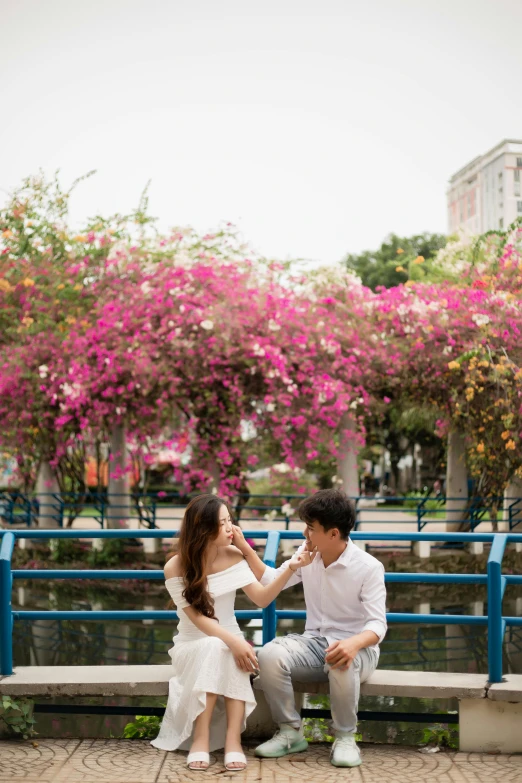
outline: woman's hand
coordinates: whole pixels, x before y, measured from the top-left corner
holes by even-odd
[[[242,636],[236,636],[228,645],[234,657],[236,664],[240,670],[251,674],[257,672],[259,669],[258,661],[253,648]]]
[[[232,544],[235,546],[245,555],[252,551],[250,546],[244,537],[242,529],[236,525],[232,525],[233,533],[233,537]]]
[[[317,554],[317,546],[312,550],[304,549],[300,552],[296,553],[289,562],[289,566],[294,573],[298,568],[303,568],[311,564],[315,558]]]

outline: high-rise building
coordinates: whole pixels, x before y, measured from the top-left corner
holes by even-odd
[[[447,194],[448,216],[448,226],[450,235],[462,228],[467,234],[480,234],[493,229],[503,229],[510,225],[517,217],[522,217],[522,200],[521,189],[522,167],[522,140],[508,140],[503,141],[485,154],[474,159],[451,177]]]

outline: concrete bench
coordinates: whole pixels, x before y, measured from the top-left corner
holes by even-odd
[[[489,685],[486,675],[394,670],[376,670],[361,688],[361,695],[439,699],[457,698],[459,705],[460,750],[468,752],[522,752],[522,675],[506,675],[502,683]],[[169,679],[172,675],[172,665],[124,665],[114,666],[17,667],[13,675],[0,677],[0,693],[18,697],[63,697],[70,698],[82,696],[101,697],[117,696],[124,697],[167,696]],[[274,726],[263,693],[256,689],[257,708],[249,718],[246,735],[253,737],[271,736]],[[302,683],[294,681],[298,703],[300,694],[328,694],[328,683]]]
[[[504,683],[488,687],[486,675],[394,670],[377,670],[361,687],[361,695],[440,699],[457,698],[459,705],[460,750],[470,752],[495,751],[509,753],[522,751],[522,675],[509,675]],[[122,665],[114,666],[17,667],[13,675],[0,678],[0,694],[8,694],[14,697],[63,697],[70,698],[82,696],[101,697],[117,696],[124,697],[167,696],[169,679],[172,675],[172,665]],[[274,726],[263,693],[256,689],[257,708],[249,718],[246,735],[253,737],[271,736]],[[299,694],[328,694],[328,683],[293,683],[299,702]]]

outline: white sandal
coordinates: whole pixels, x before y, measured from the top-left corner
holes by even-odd
[[[188,754],[186,763],[188,768],[194,771],[204,771],[208,769],[210,765],[210,755],[208,752],[204,752],[194,752]],[[194,767],[190,765],[198,762],[204,762],[208,765],[205,767]]]
[[[227,771],[236,772],[242,771],[246,768],[247,764],[247,759],[243,753],[235,752],[230,752],[225,754],[224,759],[225,768]],[[232,767],[228,766],[232,763],[241,763],[245,765],[242,767]]]

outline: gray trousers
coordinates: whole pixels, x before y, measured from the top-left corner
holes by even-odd
[[[360,689],[360,683],[365,681],[374,671],[378,662],[378,652],[371,648],[362,649],[347,670],[332,669],[325,661],[325,652],[329,644],[326,638],[322,637],[309,638],[298,634],[291,634],[276,638],[258,651],[260,674],[255,686],[263,690],[275,722],[279,724],[290,724],[297,728],[301,725],[300,713],[296,710],[292,678],[299,682],[330,682],[330,703],[334,731],[355,733],[357,725],[357,711]]]

